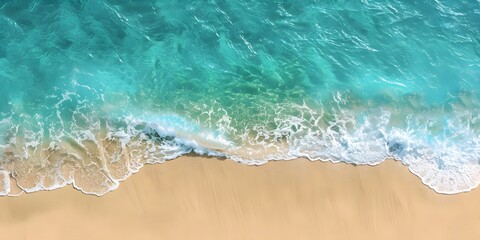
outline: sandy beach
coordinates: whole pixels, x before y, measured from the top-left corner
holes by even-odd
[[[146,166],[139,172],[122,183],[118,189],[101,197],[86,195],[70,187],[50,192],[40,192],[11,198],[7,197],[0,198],[0,232],[3,239],[228,239],[456,239],[480,239],[480,190],[454,195],[440,195],[425,186],[399,162],[389,160],[375,167],[317,162],[310,162],[304,159],[289,161],[272,162],[258,167],[247,166],[215,158],[183,157],[163,164]]]

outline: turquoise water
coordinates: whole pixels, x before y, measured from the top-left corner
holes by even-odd
[[[0,194],[7,195],[54,189],[70,184],[85,193],[101,195],[116,188],[119,183],[146,164],[159,163],[187,154],[210,155],[227,158],[244,164],[257,165],[273,160],[288,160],[301,157],[317,160],[375,165],[390,157],[401,161],[428,186],[441,193],[456,193],[470,190],[480,184],[480,0],[414,1],[410,0],[364,1],[297,1],[279,0],[257,1],[240,0],[180,1],[153,0],[147,1],[86,0],[42,1],[10,0],[0,2]]]

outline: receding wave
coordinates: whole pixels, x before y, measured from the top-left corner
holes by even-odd
[[[350,163],[360,165],[376,165],[389,158],[401,161],[428,186],[440,193],[456,193],[470,190],[480,184],[480,139],[478,132],[480,117],[468,111],[451,111],[451,116],[442,123],[430,121],[436,111],[426,112],[421,115],[406,114],[398,116],[385,109],[369,110],[342,109],[346,104],[339,99],[334,115],[329,117],[323,110],[313,109],[306,105],[277,106],[278,113],[275,118],[276,128],[258,122],[240,134],[225,121],[211,129],[202,126],[197,121],[172,114],[151,114],[140,116],[131,115],[112,119],[104,118],[90,119],[89,128],[74,127],[69,133],[64,130],[55,133],[52,128],[49,136],[31,129],[26,125],[14,125],[10,118],[3,119],[0,126],[12,135],[2,142],[0,195],[17,195],[23,192],[33,192],[41,190],[51,190],[71,184],[84,193],[102,195],[117,188],[121,182],[147,164],[161,163],[188,154],[226,158],[243,164],[260,165],[273,160],[288,160],[302,157],[314,160]],[[282,109],[296,109],[297,115],[282,115]],[[228,113],[222,117],[228,119]],[[399,119],[406,118],[406,122]]]

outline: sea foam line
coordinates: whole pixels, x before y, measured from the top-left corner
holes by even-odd
[[[376,116],[357,118],[349,112],[340,113],[327,127],[314,129],[304,123],[305,119],[291,116],[284,119],[274,131],[258,132],[261,136],[253,136],[246,145],[236,145],[224,135],[207,130],[176,115],[152,115],[148,120],[135,118],[131,116],[125,118],[126,127],[116,128],[110,125],[105,136],[85,130],[80,130],[58,139],[56,145],[51,143],[44,149],[38,149],[41,145],[38,137],[23,138],[23,143],[17,139],[12,140],[5,149],[16,156],[15,161],[7,161],[0,170],[0,195],[10,195],[11,184],[15,184],[27,193],[43,190],[52,190],[70,185],[83,192],[100,196],[117,188],[119,183],[138,171],[146,164],[162,163],[191,153],[201,156],[212,156],[228,159],[245,165],[260,165],[273,161],[306,158],[312,161],[344,162],[359,165],[378,165],[386,159],[395,159],[400,161],[425,184],[438,193],[453,194],[472,190],[478,186],[480,181],[480,139],[475,130],[460,121],[448,120],[445,131],[454,131],[458,133],[447,137],[434,136],[412,117],[407,129],[390,126],[392,115],[387,110]],[[36,168],[43,166],[47,173],[39,172],[36,182],[32,185],[22,171]],[[49,164],[55,156],[58,161]],[[275,144],[264,139],[276,140]]]

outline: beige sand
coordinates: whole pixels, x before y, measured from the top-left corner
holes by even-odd
[[[161,165],[147,166],[121,184],[119,189],[102,197],[87,196],[70,188],[47,192],[36,193],[13,198],[0,198],[0,239],[182,239],[406,239],[480,239],[480,190],[450,196],[437,194],[425,186],[400,163],[389,160],[375,167],[315,162],[300,160],[273,162],[258,168],[215,159],[185,157]]]

